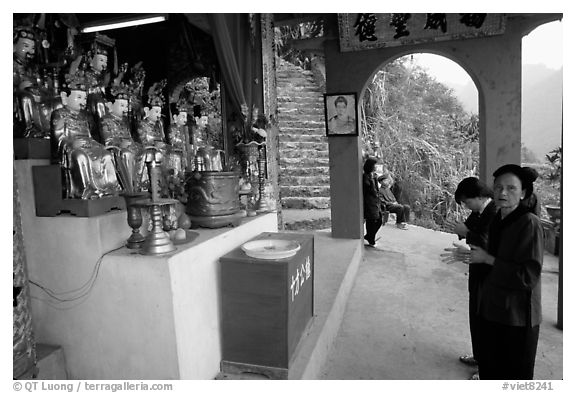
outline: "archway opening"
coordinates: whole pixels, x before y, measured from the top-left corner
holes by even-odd
[[[467,176],[479,176],[479,138],[478,93],[470,76],[456,63],[442,56],[431,54],[416,53],[400,57],[382,66],[372,77],[364,91],[361,108],[362,145],[364,154],[379,157],[384,165],[376,171],[391,172],[395,181],[391,189],[398,203],[409,205],[413,213],[411,219],[414,224],[433,229],[443,229],[445,221],[449,219],[462,219],[467,214],[454,201],[453,194],[459,182]]]
[[[535,190],[540,199],[541,211],[541,217],[552,219],[546,206],[560,206],[561,189],[562,147],[562,93],[563,75],[562,52],[562,22],[556,21],[541,25],[522,38],[522,132],[521,136],[522,146],[521,158],[523,165],[532,167],[537,170],[540,176],[535,183]]]

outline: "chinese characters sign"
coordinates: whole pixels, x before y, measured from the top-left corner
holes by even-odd
[[[292,275],[289,288],[290,288],[291,297],[291,301],[294,302],[295,298],[299,293],[301,289],[309,278],[311,277],[312,272],[311,265],[310,256],[306,256],[305,262],[296,267],[296,276]]]
[[[374,13],[360,13],[356,14],[339,14],[339,27],[340,49],[343,52],[412,44],[435,41],[442,41],[495,35],[504,33],[505,25],[505,14],[493,14],[479,13],[475,14],[455,13],[448,14],[444,13],[420,13],[416,14],[406,13],[379,14]]]

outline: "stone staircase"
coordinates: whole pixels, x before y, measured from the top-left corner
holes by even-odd
[[[280,137],[280,177],[279,181],[284,221],[288,229],[311,228],[316,229],[329,227],[330,190],[328,146],[325,130],[323,92],[314,80],[312,73],[281,59],[277,59],[277,88]],[[290,211],[303,209],[321,209],[327,211],[324,217],[308,220],[290,219]],[[292,222],[297,220],[300,224]]]

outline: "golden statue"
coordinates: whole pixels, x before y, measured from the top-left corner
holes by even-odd
[[[144,157],[144,150],[141,144],[134,141],[131,135],[127,114],[129,107],[129,95],[127,86],[123,84],[111,86],[108,96],[108,101],[106,105],[108,109],[108,114],[104,115],[100,123],[100,136],[107,149],[113,151],[116,169],[120,183],[124,191],[129,193],[133,193],[140,190],[145,170]]]
[[[189,134],[187,124],[187,111],[184,102],[180,101],[175,105],[173,105],[172,123],[168,135],[168,140],[170,145],[169,152],[167,167],[174,169],[174,175],[182,174],[189,168],[190,158],[190,149]]]
[[[51,124],[51,137],[61,166],[65,172],[65,194],[67,198],[95,199],[107,195],[117,195],[119,188],[114,166],[112,154],[102,145],[91,137],[88,117],[85,111],[89,82],[83,72],[75,73],[77,65],[72,64],[70,73],[66,75],[66,83],[61,94],[64,107],[56,110],[52,113]]]
[[[139,138],[146,152],[146,162],[154,161],[159,162],[163,161],[167,151],[163,126],[161,119],[164,102],[164,98],[162,95],[162,90],[166,85],[166,79],[160,82],[154,83],[148,92],[147,104],[144,107],[144,118],[139,122],[137,131]]]
[[[106,103],[106,93],[105,89],[109,82],[110,75],[107,71],[108,67],[109,53],[113,48],[115,44],[115,40],[104,35],[97,33],[90,39],[90,44],[86,54],[85,64],[87,77],[91,80],[88,91],[87,100],[87,108],[88,112],[93,118],[91,131],[93,136],[98,138],[101,120],[107,114]]]
[[[48,138],[50,133],[50,117],[53,110],[61,106],[60,96],[55,96],[57,85],[52,89],[43,86],[42,79],[36,65],[33,61],[36,53],[36,35],[34,29],[27,27],[17,27],[14,29],[13,50],[13,133],[15,137]]]

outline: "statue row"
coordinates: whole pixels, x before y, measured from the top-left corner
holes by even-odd
[[[190,165],[190,146],[185,103],[176,103],[173,108],[172,122],[166,139],[161,118],[164,100],[162,91],[166,85],[166,81],[154,83],[144,98],[142,93],[145,73],[140,65],[133,67],[129,81],[123,82],[128,70],[127,64],[121,66],[117,76],[111,80],[106,73],[109,51],[115,42],[107,37],[98,34],[86,54],[71,61],[64,78],[64,83],[59,83],[57,72],[41,76],[34,64],[36,41],[35,31],[31,28],[17,27],[14,34],[13,58],[14,66],[14,137],[50,138],[54,158],[58,161],[63,171],[65,198],[93,199],[108,195],[117,195],[120,190],[129,193],[149,188],[145,162],[155,161],[176,174],[184,172]]]

